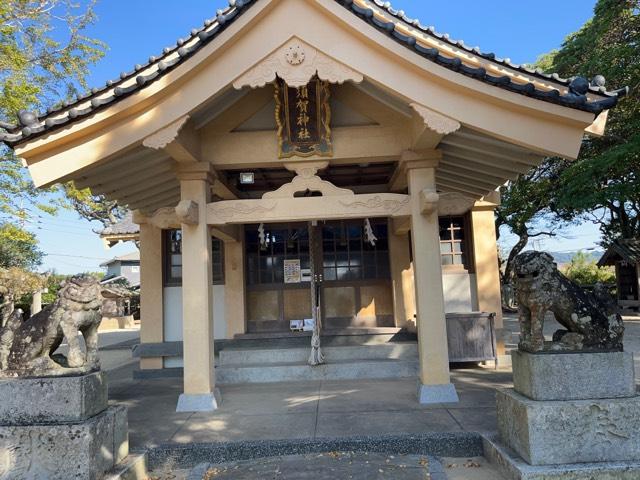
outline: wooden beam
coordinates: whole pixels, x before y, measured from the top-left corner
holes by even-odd
[[[128,158],[127,161],[119,161],[112,164],[104,165],[99,169],[86,171],[75,182],[77,188],[88,188],[124,178],[127,178],[134,174],[147,171],[157,165],[167,161],[167,157],[163,155],[153,154],[154,153],[136,158]]]
[[[402,235],[406,234],[410,231],[411,227],[411,219],[410,215],[405,217],[397,217],[391,219],[392,230],[395,235]]]
[[[201,148],[199,135],[194,129],[190,122],[190,117],[186,115],[149,136],[142,141],[143,145],[148,148],[154,150],[163,151],[178,163],[196,163],[200,161],[201,153]]]
[[[216,195],[224,200],[234,200],[240,198],[239,192],[234,188],[230,186],[224,181],[220,178],[216,178],[212,186],[212,194]]]
[[[438,188],[438,192],[445,193],[455,193],[467,196],[470,196],[475,199],[479,199],[482,198],[482,195],[476,194],[470,194],[470,193],[458,188],[438,183],[437,188]]]
[[[202,160],[210,162],[216,170],[251,168],[261,168],[280,167],[292,159],[278,159],[278,141],[274,131],[257,131],[255,132],[237,132],[221,135],[203,136],[203,155]],[[410,146],[410,132],[405,128],[397,127],[363,126],[361,127],[338,127],[333,130],[334,151],[331,158],[332,164],[389,162],[397,159],[400,153]],[[324,157],[310,158],[323,161]]]
[[[384,193],[375,194],[345,195],[313,197],[234,200],[209,203],[207,207],[207,222],[211,225],[223,225],[268,222],[280,222],[339,219],[372,218],[406,216],[410,214],[409,195]]]
[[[358,88],[353,83],[345,83],[341,85],[337,85],[332,88],[332,97],[357,112],[372,120],[372,124],[376,123],[382,126],[393,126],[399,124],[403,124],[407,122],[407,117],[388,106],[369,94]]]
[[[500,177],[496,177],[485,173],[480,171],[469,171],[461,168],[457,168],[452,166],[445,163],[441,163],[438,167],[438,171],[465,178],[474,180],[476,179],[480,179],[490,184],[494,184],[497,186],[504,184],[506,180]]]
[[[460,137],[479,144],[483,144],[495,147],[506,152],[513,152],[521,155],[541,158],[541,154],[534,153],[520,146],[516,145],[475,132],[467,128],[457,131],[455,136]]]
[[[408,188],[406,166],[403,162],[399,162],[389,182],[388,189],[393,192],[397,192],[405,190]]]
[[[439,167],[443,167],[457,171],[463,171],[470,175],[485,174],[504,182],[510,179],[514,179],[518,177],[519,173],[479,164],[472,160],[460,158],[449,155],[445,155],[439,165]]]
[[[481,189],[483,188],[469,186],[445,179],[438,178],[436,174],[437,184],[447,187],[454,188],[461,192],[475,196],[479,196],[481,197],[487,194],[489,190]]]
[[[164,182],[151,187],[146,185],[142,188],[129,194],[123,194],[123,192],[118,192],[113,196],[123,204],[135,203],[150,196],[152,196],[166,192],[178,188],[179,190],[179,183],[175,177]]]
[[[524,173],[530,170],[532,167],[514,162],[509,160],[505,160],[491,156],[487,154],[481,154],[449,145],[440,144],[440,149],[445,153],[460,158],[466,159],[485,165],[495,167],[515,173]]]
[[[485,182],[479,179],[480,178],[471,179],[454,174],[449,173],[442,170],[438,168],[436,172],[436,176],[444,180],[451,181],[458,183],[462,185],[467,185],[471,187],[476,187],[482,189],[486,188],[489,190],[494,190],[501,185],[490,182]]]
[[[542,161],[542,157],[520,151],[516,151],[512,149],[499,146],[471,139],[466,137],[460,136],[456,133],[447,137],[442,140],[442,144],[475,153],[525,165],[530,167],[539,165]]]
[[[204,124],[201,121],[196,127],[205,136],[230,132],[248,120],[265,107],[269,102],[274,100],[274,89],[270,84],[262,88],[251,90],[232,104],[227,106],[214,117]]]
[[[142,178],[134,174],[126,176],[116,181],[109,182],[108,184],[102,184],[90,187],[94,194],[112,194],[118,192],[125,193],[132,188],[136,191],[139,191],[142,184],[146,187],[153,186],[166,181],[172,178],[175,179],[175,173],[170,165],[163,165],[154,170],[152,174]],[[147,173],[150,173],[147,168]]]
[[[176,188],[175,190],[169,191],[142,199],[134,203],[128,205],[131,210],[143,210],[148,211],[149,207],[154,206],[154,211],[160,208],[168,206],[175,206],[180,200],[180,189]],[[168,201],[174,199],[176,200],[173,202]]]
[[[237,242],[241,241],[241,230],[239,225],[226,225],[222,226],[212,226],[210,230],[212,235],[226,243],[229,242]]]

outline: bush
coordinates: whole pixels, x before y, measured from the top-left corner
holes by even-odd
[[[565,265],[561,270],[567,277],[580,285],[593,285],[597,283],[610,284],[615,282],[615,273],[613,267],[598,267],[597,262],[584,252],[577,252],[572,258],[569,264]]]

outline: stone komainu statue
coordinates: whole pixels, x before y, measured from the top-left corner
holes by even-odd
[[[516,258],[514,267],[521,334],[519,349],[534,352],[546,350],[622,350],[624,329],[623,323],[615,302],[604,288],[596,288],[593,293],[586,291],[559,272],[552,256],[546,253],[534,251],[520,253]],[[545,347],[543,331],[545,314],[552,311],[557,321],[567,330],[558,330],[554,335],[552,344]]]
[[[77,276],[63,282],[55,302],[24,322],[21,309],[14,311],[0,333],[0,375],[9,376],[52,376],[86,372],[99,369],[98,352],[98,328],[100,324],[102,297],[100,284],[95,278],[88,276]],[[60,356],[51,357],[61,343],[64,337],[69,345],[68,357]],[[86,357],[80,346],[78,331],[82,332],[86,345]]]

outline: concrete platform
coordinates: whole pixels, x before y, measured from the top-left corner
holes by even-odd
[[[133,366],[109,372],[110,398],[129,407],[130,441],[133,449],[170,443],[180,445],[196,442],[218,442],[318,438],[363,435],[415,434],[429,432],[497,432],[495,408],[495,388],[511,386],[511,375],[509,371],[481,367],[453,370],[452,380],[458,392],[460,401],[455,404],[420,405],[417,400],[416,391],[417,378],[348,380],[234,385],[220,385],[222,402],[217,411],[206,413],[176,413],[175,408],[182,389],[182,380],[178,378],[143,380],[131,380]]]

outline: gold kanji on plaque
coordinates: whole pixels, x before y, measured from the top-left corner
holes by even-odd
[[[283,80],[278,78],[275,83],[276,119],[278,130],[279,158],[284,158],[294,156],[301,156],[305,157],[313,155],[332,156],[332,149],[330,123],[329,84],[315,77],[305,86],[296,88],[288,86]]]

